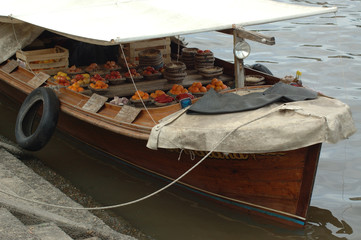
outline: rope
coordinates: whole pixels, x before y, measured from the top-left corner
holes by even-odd
[[[20,199],[25,201],[42,205],[64,209],[79,210],[103,210],[117,208],[129,205],[134,204],[147,199],[165,190],[181,180],[185,176],[189,173],[204,161],[221,143],[233,133],[240,128],[259,120],[267,116],[275,111],[283,105],[281,105],[272,109],[268,112],[263,115],[256,118],[246,123],[242,124],[238,126],[228,133],[217,142],[214,146],[211,151],[210,151],[198,162],[194,165],[188,170],[177,178],[168,184],[154,192],[138,199],[124,203],[120,204],[106,206],[100,207],[93,207],[89,208],[83,207],[75,207],[65,206],[47,203],[40,201],[29,199],[4,191],[0,189],[0,192],[8,195],[15,198]]]
[[[122,55],[124,60],[129,74],[132,81],[134,87],[142,103],[144,108],[149,116],[153,122],[154,124],[158,124],[157,123],[154,119],[150,113],[143,100],[138,91],[138,89],[136,85],[131,72],[127,61],[126,58],[122,44],[120,44],[121,52],[122,50]]]

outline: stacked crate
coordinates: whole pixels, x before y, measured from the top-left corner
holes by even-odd
[[[56,46],[53,48],[43,49],[39,50],[23,51],[17,51],[16,54],[17,60],[19,61],[20,65],[26,68],[35,72],[44,72],[48,74],[55,74],[59,71],[62,71],[68,67],[69,61],[68,63],[69,54],[68,50],[60,46]]]
[[[169,63],[171,60],[171,56],[170,39],[171,38],[168,37],[164,38],[159,38],[150,40],[140,41],[129,43],[124,44],[123,47],[126,58],[128,63],[135,64],[139,64],[139,53],[144,50],[149,49],[157,49],[161,51],[164,63]],[[124,58],[120,49],[120,61],[123,65],[125,63]]]

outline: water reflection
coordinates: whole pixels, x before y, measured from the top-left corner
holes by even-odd
[[[354,232],[352,228],[346,221],[337,219],[330,210],[319,208],[320,207],[310,206],[308,214],[308,222],[305,231],[308,239],[325,239],[326,235],[328,239],[347,239],[347,237],[339,237],[333,234],[333,228],[337,228],[336,234],[341,234],[350,235]]]

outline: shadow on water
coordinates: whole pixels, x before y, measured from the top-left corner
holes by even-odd
[[[311,206],[308,216],[309,222],[304,230],[286,228],[263,219],[242,214],[220,206],[202,197],[196,196],[183,188],[173,187],[142,202],[134,205],[116,209],[109,211],[113,216],[123,218],[134,226],[155,239],[239,239],[242,235],[242,239],[348,239],[344,237],[338,237],[339,234],[346,235],[352,234],[352,229],[345,221],[337,219],[329,210]],[[33,154],[39,159],[59,174],[68,179],[78,188],[105,206],[127,202],[144,196],[164,186],[165,182],[135,170],[95,150],[60,132],[56,132],[47,146],[42,150]],[[18,106],[0,94],[0,101],[1,121],[0,134],[14,141],[13,132]],[[336,233],[333,228],[337,228]]]

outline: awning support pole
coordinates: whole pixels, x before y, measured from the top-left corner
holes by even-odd
[[[235,88],[243,88],[245,85],[245,78],[244,63],[243,59],[238,59],[234,54],[234,66],[235,84]],[[237,31],[235,28],[233,32],[234,44],[234,48],[236,44],[236,43],[244,40],[243,39],[237,36]]]

